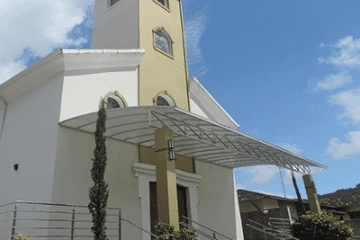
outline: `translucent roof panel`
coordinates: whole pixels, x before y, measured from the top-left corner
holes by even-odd
[[[229,168],[235,168],[248,166],[265,165],[275,165],[283,168],[302,173],[310,173],[310,167],[314,167],[327,168],[322,165],[288,151],[209,120],[197,115],[175,107],[165,106],[149,106],[147,107],[131,107],[108,110],[106,137],[153,148],[155,147],[155,129],[167,127],[171,129],[174,134],[174,141],[176,154],[192,157],[196,160]],[[91,133],[95,132],[97,117],[97,112],[95,112],[63,121],[60,125],[74,129]]]

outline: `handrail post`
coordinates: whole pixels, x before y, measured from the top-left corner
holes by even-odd
[[[265,226],[262,226],[264,233],[264,239],[267,240],[267,237],[266,234],[267,236]]]
[[[122,231],[122,227],[121,223],[122,219],[121,212],[121,208],[119,211],[119,230],[118,228],[119,234],[118,239],[121,240]]]
[[[74,238],[75,222],[75,206],[73,206],[72,209],[72,215],[71,230],[71,235],[70,239],[73,240]]]
[[[251,239],[254,240],[253,234],[253,230],[251,226],[250,228],[251,234]]]
[[[11,240],[14,240],[15,232],[16,228],[17,214],[18,207],[18,203],[15,203],[13,215],[12,227],[11,234]]]
[[[213,238],[216,239],[216,233],[217,232],[213,231]]]

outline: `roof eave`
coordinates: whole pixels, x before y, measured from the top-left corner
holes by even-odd
[[[146,51],[142,49],[128,49],[124,50],[120,49],[62,49],[64,60],[65,70],[66,72],[89,71],[112,71],[133,70],[137,68],[140,64],[141,60]]]
[[[54,51],[37,62],[6,81],[0,85],[0,95],[7,101],[8,101],[33,88],[59,74],[63,72],[67,74],[76,73],[83,74],[89,71],[119,71],[123,70],[134,69],[138,67],[142,58],[146,51],[142,49],[120,50],[116,49],[59,49]]]
[[[234,129],[238,129],[240,126],[226,111],[216,100],[206,89],[195,77],[191,77],[187,80],[191,83],[195,83],[197,88],[198,88],[205,92],[207,96],[209,101],[228,119],[232,124],[232,126]],[[191,89],[190,87],[190,91],[191,93]],[[190,86],[191,88],[191,85]]]

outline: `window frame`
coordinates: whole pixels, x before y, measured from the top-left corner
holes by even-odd
[[[168,0],[163,0],[167,2],[167,6],[163,4],[158,0],[153,0],[153,2],[154,2],[167,11],[170,12],[170,1]]]
[[[115,109],[119,108],[123,108],[127,107],[127,103],[123,96],[116,91],[115,92],[111,92],[107,94],[104,98],[104,106],[106,109],[107,110]],[[110,98],[111,98],[117,102],[119,106],[120,107],[112,108],[108,108],[107,106],[109,97]]]
[[[155,106],[172,107],[176,107],[176,105],[175,101],[166,93],[163,92],[158,94],[154,97],[153,102]],[[159,97],[163,98],[168,104],[169,105],[158,105],[157,102]]]
[[[169,33],[162,27],[158,27],[153,30],[153,43],[154,49],[163,54],[171,58],[172,59],[174,59],[174,46],[173,48],[174,43]],[[162,36],[166,39],[169,44],[170,42],[170,54],[157,47],[156,40],[156,34],[157,36],[159,32],[163,34],[160,36]]]
[[[111,0],[107,0],[105,1],[106,5],[106,11],[107,11],[119,4],[125,0],[120,0],[115,3],[112,5],[111,4]]]

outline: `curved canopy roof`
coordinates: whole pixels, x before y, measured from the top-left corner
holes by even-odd
[[[155,147],[154,131],[158,128],[170,128],[174,134],[174,142],[176,154],[192,157],[196,160],[218,165],[229,168],[260,165],[274,165],[302,173],[310,173],[310,167],[316,167],[327,168],[324,166],[275,146],[201,117],[197,115],[175,107],[151,106],[144,107],[131,107],[108,110],[106,137],[153,148]],[[94,134],[97,120],[97,112],[95,112],[63,121],[59,125]]]

